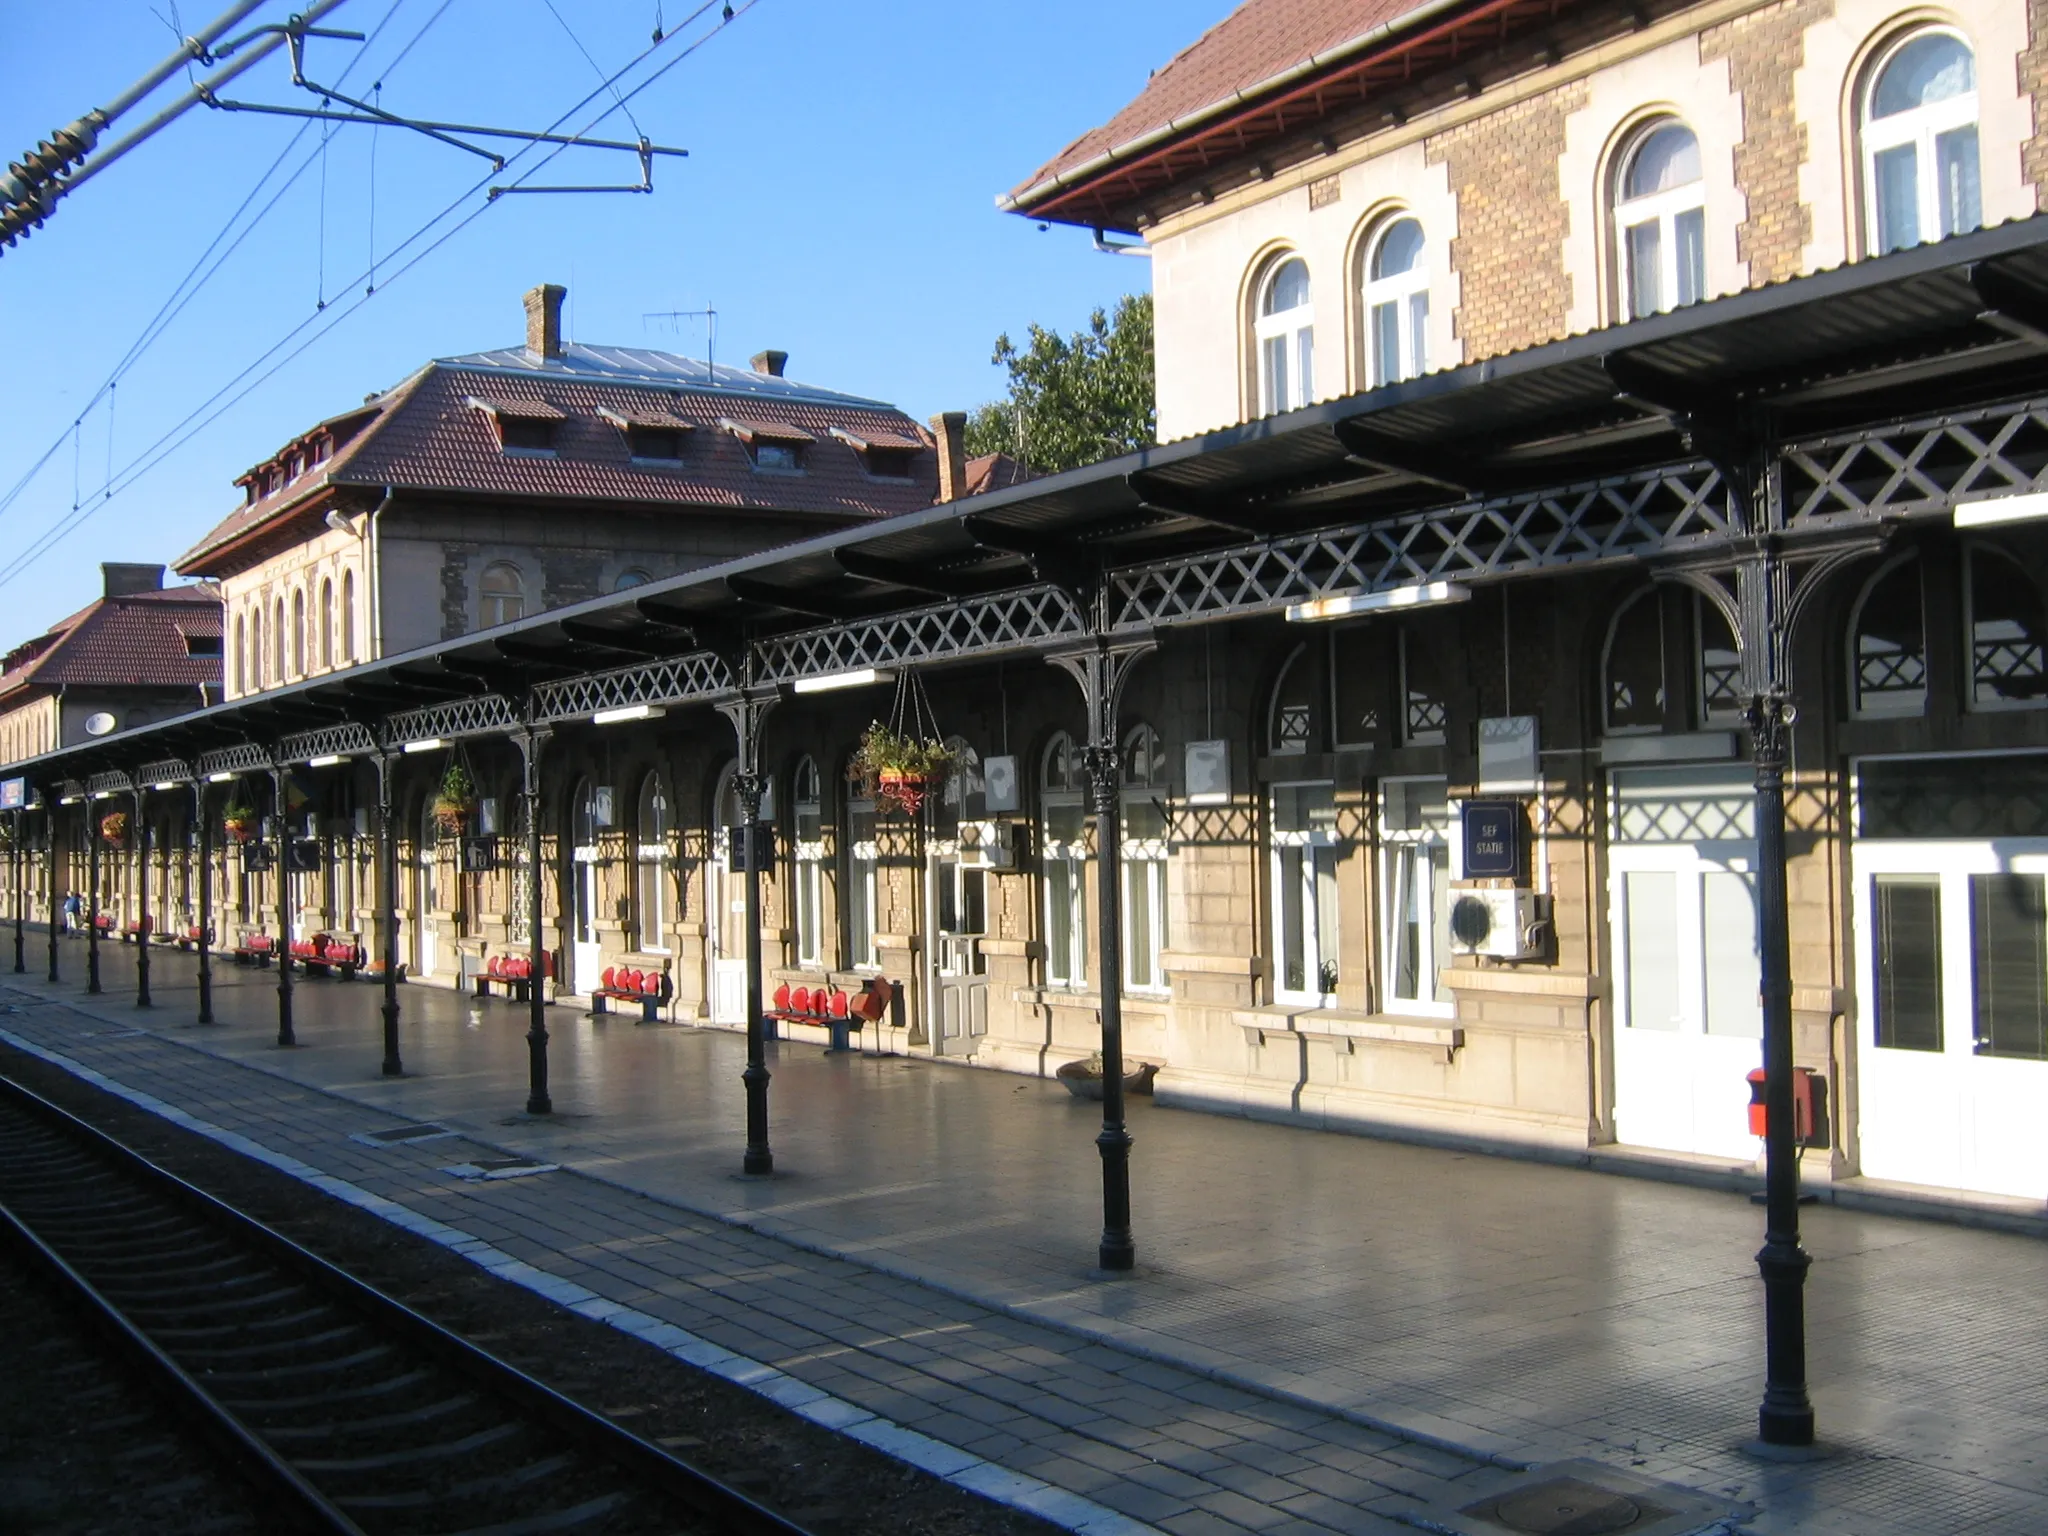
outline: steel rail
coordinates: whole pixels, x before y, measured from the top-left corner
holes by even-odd
[[[0,1074],[0,1106],[47,1126],[149,1189],[151,1193],[276,1264],[384,1336],[406,1344],[546,1428],[564,1436],[640,1484],[682,1504],[719,1531],[756,1536],[808,1536],[804,1529],[707,1473],[680,1460],[308,1250],[262,1222],[161,1167],[114,1136],[11,1079]],[[98,1304],[119,1321],[124,1340],[175,1372],[182,1369],[101,1296]],[[282,1461],[227,1409],[210,1399],[212,1412],[235,1424],[272,1461]],[[54,1253],[75,1295],[88,1282]],[[335,1509],[329,1529],[360,1534],[348,1516]]]

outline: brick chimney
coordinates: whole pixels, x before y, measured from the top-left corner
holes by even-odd
[[[788,358],[787,351],[770,349],[754,354],[750,361],[750,367],[755,373],[775,377],[783,377]]]
[[[956,501],[966,492],[966,465],[965,436],[967,417],[966,412],[954,411],[932,416],[929,423],[935,438],[939,461],[939,481],[938,502]]]
[[[562,355],[561,314],[567,288],[554,284],[541,284],[528,291],[524,296],[526,323],[526,350],[537,360],[559,360]]]
[[[165,566],[161,564],[103,562],[101,566],[103,577],[103,596],[108,598],[162,590]]]

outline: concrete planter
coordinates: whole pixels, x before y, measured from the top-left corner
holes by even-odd
[[[1099,1102],[1104,1096],[1104,1077],[1100,1070],[1084,1059],[1066,1063],[1057,1069],[1056,1076],[1074,1097]],[[1150,1093],[1157,1066],[1151,1063],[1138,1063],[1125,1073],[1123,1083],[1126,1095]]]

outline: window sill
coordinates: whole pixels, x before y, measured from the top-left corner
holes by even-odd
[[[1091,989],[1047,985],[1015,988],[1011,990],[1011,1000],[1024,1005],[1079,1009],[1099,1012],[1101,1005],[1101,993]],[[1168,1007],[1172,999],[1167,993],[1134,992],[1127,989],[1122,996],[1129,1007],[1142,1011]]]
[[[1463,1029],[1454,1024],[1417,1017],[1373,1014],[1283,1004],[1233,1011],[1232,1019],[1243,1031],[1248,1045],[1257,1047],[1303,1039],[1326,1041],[1339,1047],[1347,1054],[1354,1054],[1361,1043],[1427,1051],[1447,1063],[1463,1042]]]

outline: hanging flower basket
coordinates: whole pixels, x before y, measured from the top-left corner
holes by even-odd
[[[477,811],[478,800],[474,786],[461,761],[450,761],[431,809],[434,818],[443,832],[460,837]]]
[[[239,845],[244,845],[257,838],[260,828],[260,820],[253,806],[246,801],[234,800],[225,807],[223,813],[223,829],[230,840]]]
[[[956,754],[939,739],[915,735],[876,721],[866,729],[849,766],[849,778],[870,788],[877,800],[900,810],[906,815],[915,815],[934,786],[944,782]]]
[[[127,839],[129,823],[129,814],[120,810],[109,813],[102,818],[100,824],[101,839],[108,845],[116,847],[123,846]]]

